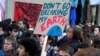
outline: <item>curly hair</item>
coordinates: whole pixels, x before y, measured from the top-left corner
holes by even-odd
[[[27,38],[28,39],[24,39],[20,40],[19,44],[25,47],[25,51],[29,53],[29,56],[40,56],[40,50],[41,52],[40,47],[39,43],[34,39],[28,38]]]

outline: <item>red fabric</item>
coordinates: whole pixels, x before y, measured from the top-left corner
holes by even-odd
[[[14,21],[17,21],[22,18],[25,18],[28,22],[29,23],[33,26],[35,26],[39,16],[40,10],[41,12],[42,5],[40,4],[27,3],[21,2],[15,2],[15,6],[14,17]]]

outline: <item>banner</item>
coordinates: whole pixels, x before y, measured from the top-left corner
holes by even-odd
[[[15,1],[15,6],[14,17],[14,21],[19,21],[17,20],[23,19],[27,20],[29,24],[32,24],[30,25],[35,26],[39,16],[42,6],[41,4],[32,3],[20,2]]]
[[[69,13],[71,5],[71,3],[67,0],[65,1],[67,2],[61,2],[60,0],[60,2],[56,0],[56,2],[53,1],[49,2],[45,2],[42,7],[42,9],[39,16],[36,26],[34,32],[34,34],[50,35],[53,36],[59,36],[63,34],[63,29],[64,31],[65,24],[67,24],[69,20]]]

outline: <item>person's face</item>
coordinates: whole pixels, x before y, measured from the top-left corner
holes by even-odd
[[[68,38],[72,38],[73,36],[73,29],[71,27],[67,30],[67,34]]]
[[[25,24],[24,26],[23,21],[19,21],[18,24],[18,25],[20,28],[24,28]]]
[[[5,40],[3,46],[4,51],[9,51],[13,49],[13,46],[11,41],[9,40]]]
[[[87,23],[88,26],[91,27],[91,23]]]
[[[13,29],[11,33],[11,36],[16,37],[18,36],[18,31],[14,29]]]
[[[44,42],[45,36],[40,36],[40,42],[41,46],[42,46]]]
[[[18,50],[17,48],[18,56],[27,56],[25,50],[24,46],[20,45],[19,46]]]
[[[69,56],[71,55],[67,52],[62,50],[59,51],[59,56]]]
[[[94,35],[99,35],[100,34],[99,29],[100,28],[95,28],[94,31]]]

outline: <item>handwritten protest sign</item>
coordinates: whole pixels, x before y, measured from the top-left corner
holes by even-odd
[[[66,23],[68,23],[69,16],[70,6],[71,8],[71,3],[69,2],[47,2],[43,4],[42,9],[39,16],[36,26],[34,32],[34,34],[50,35],[53,36],[58,36],[62,35],[64,28]]]

